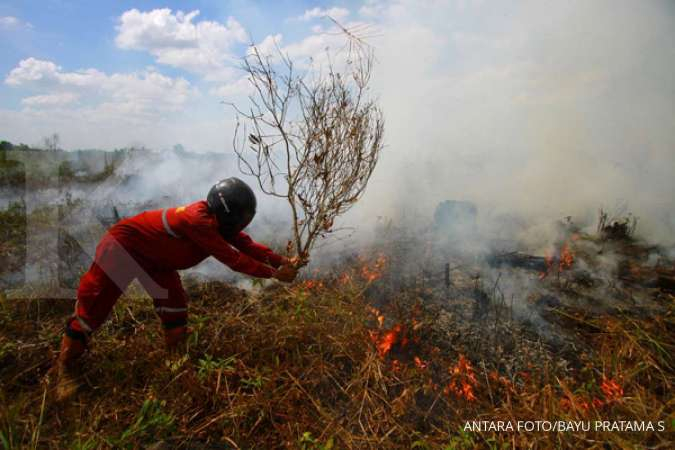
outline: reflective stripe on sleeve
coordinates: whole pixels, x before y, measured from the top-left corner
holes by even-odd
[[[179,238],[182,236],[180,236],[173,231],[169,225],[167,218],[167,209],[163,209],[162,212],[162,221],[165,231],[171,236],[175,238]]]

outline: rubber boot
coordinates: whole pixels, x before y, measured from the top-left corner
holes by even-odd
[[[164,334],[166,347],[168,351],[181,351],[185,348],[187,340],[191,334],[192,330],[185,326],[181,326],[163,330]]]
[[[67,400],[73,396],[79,388],[80,384],[78,380],[79,376],[79,359],[86,350],[86,344],[81,340],[72,338],[64,334],[61,343],[60,352],[48,374],[49,382],[53,384],[53,397],[56,402],[62,402]]]

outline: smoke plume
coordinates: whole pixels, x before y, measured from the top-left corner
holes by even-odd
[[[671,2],[598,1],[534,2],[496,4],[492,2],[402,2],[380,8],[383,35],[374,41],[379,61],[375,81],[387,121],[387,148],[362,204],[351,214],[350,221],[360,223],[379,215],[415,221],[430,218],[434,207],[444,199],[468,200],[477,204],[482,220],[497,221],[516,216],[534,225],[571,215],[581,225],[594,226],[598,208],[614,209],[621,204],[640,218],[638,234],[662,243],[672,243],[675,229],[675,127],[675,5]]]

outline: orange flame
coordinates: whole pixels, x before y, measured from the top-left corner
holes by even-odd
[[[567,242],[562,246],[559,265],[559,269],[561,272],[568,269],[572,267],[574,260],[573,254]]]
[[[460,354],[457,364],[449,369],[451,379],[444,389],[444,393],[447,395],[451,393],[460,398],[470,401],[476,401],[477,399],[474,390],[479,385],[473,368],[469,360],[464,357],[464,355]]]
[[[370,266],[365,262],[361,267],[360,272],[363,279],[364,279],[369,283],[374,281],[378,279],[382,276],[387,260],[386,256],[381,254],[376,259],[372,266]]]
[[[308,290],[318,290],[324,288],[324,282],[319,280],[314,280],[310,279],[305,281],[302,286],[303,287]]]
[[[419,369],[422,370],[426,369],[428,367],[428,363],[422,360],[419,356],[415,356],[414,359],[415,366]]]
[[[546,271],[542,272],[541,272],[539,277],[540,279],[544,279],[550,272],[553,265],[554,259],[554,258],[549,252],[545,252],[544,258],[545,260],[546,267]]]
[[[399,360],[395,359],[392,362],[392,370],[395,372],[400,372],[402,367]]]
[[[360,256],[358,257],[359,263],[357,266],[347,270],[338,276],[338,283],[342,285],[346,285],[354,282],[358,280],[363,280],[370,283],[382,277],[387,261],[387,257],[381,254],[372,262],[370,262],[365,258]]]
[[[567,398],[560,399],[560,404],[562,408],[568,410],[572,408],[572,403],[584,411],[589,411],[593,407],[598,409],[611,404],[611,403],[620,401],[623,397],[624,391],[620,384],[613,379],[609,379],[603,375],[603,380],[600,386],[605,398],[605,400],[595,397],[591,399],[570,393],[567,394]]]
[[[570,241],[566,241],[561,247],[559,252],[559,256],[557,259],[557,267],[558,273],[560,273],[571,268],[574,263],[574,256],[569,243]],[[546,271],[540,273],[539,278],[542,279],[546,278],[553,269],[556,259],[550,252],[546,252],[544,256],[546,267]],[[574,234],[571,238],[571,241],[575,241],[579,239],[578,235]]]
[[[379,356],[383,359],[390,351],[393,345],[395,344],[402,329],[402,326],[399,324],[395,324],[393,328],[384,335],[376,344]]]
[[[618,401],[623,397],[624,391],[620,384],[615,381],[615,380],[607,378],[603,375],[603,380],[601,385],[601,389],[606,398],[608,402]]]

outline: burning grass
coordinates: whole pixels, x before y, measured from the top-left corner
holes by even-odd
[[[551,319],[575,333],[584,346],[571,354],[543,342],[528,326],[513,320],[496,305],[479,321],[471,321],[464,313],[465,305],[458,299],[450,299],[451,310],[434,301],[428,287],[415,286],[396,291],[384,290],[389,268],[385,256],[357,260],[339,274],[299,281],[290,287],[275,285],[251,294],[220,283],[186,280],[194,334],[185,353],[168,354],[162,349],[160,331],[149,300],[133,289],[117,304],[111,321],[96,336],[91,352],[85,356],[84,387],[73,402],[60,407],[50,403],[40,382],[58,341],[71,302],[46,300],[18,303],[3,299],[0,317],[0,441],[5,448],[145,448],[156,443],[156,448],[503,448],[602,447],[631,448],[638,447],[671,448],[675,414],[671,390],[674,379],[675,323],[673,296],[667,296],[666,315],[644,318],[625,312],[591,316],[575,310],[551,309]],[[666,432],[569,431],[564,433],[530,432],[463,431],[466,420],[538,420],[558,421],[643,420],[666,421]]]

